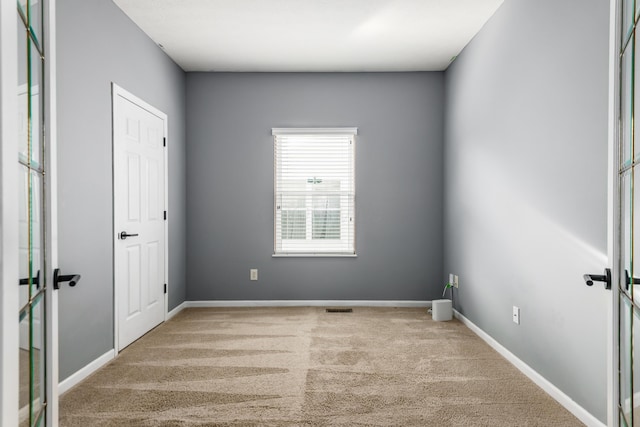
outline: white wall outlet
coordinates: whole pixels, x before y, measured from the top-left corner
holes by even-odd
[[[456,288],[458,288],[458,276],[456,275],[453,276],[453,281],[452,285]]]
[[[513,306],[513,314],[512,319],[513,317],[513,322],[517,324],[520,324],[520,308],[516,306]]]
[[[250,280],[253,281],[257,281],[258,279],[258,269],[250,269]]]

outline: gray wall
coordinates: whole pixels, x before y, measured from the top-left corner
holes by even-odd
[[[607,264],[607,220],[608,2],[597,0],[507,0],[446,72],[445,180],[446,272],[459,273],[460,283],[456,304],[463,314],[598,418],[606,421],[606,358],[608,294],[600,284],[588,289],[580,276],[586,272],[600,273]],[[511,320],[513,304],[521,308],[521,326]]]
[[[169,244],[169,309],[185,300],[186,291],[185,166],[185,73],[176,65],[109,0],[58,0],[57,16],[58,40],[58,108],[59,130],[58,136],[59,196],[59,266],[63,271],[82,273],[82,281],[74,288],[63,287],[60,293],[60,380],[64,379],[113,347],[113,275],[111,86],[112,81],[169,115],[169,215],[170,219]]]
[[[442,286],[443,120],[444,82],[442,73],[332,74],[255,74],[189,73],[187,79],[187,123],[189,143],[187,153],[188,300],[312,300],[316,299],[373,300],[427,300],[437,297]],[[357,126],[359,130],[356,152],[356,232],[357,258],[273,258],[273,146],[271,127],[318,127]],[[249,268],[259,268],[259,281],[249,281]]]

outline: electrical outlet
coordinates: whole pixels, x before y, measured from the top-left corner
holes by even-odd
[[[458,276],[454,274],[450,273],[449,276],[449,282],[447,283],[451,284],[452,287],[458,288]]]
[[[513,322],[519,325],[520,323],[520,311],[519,307],[515,306],[513,306],[513,314],[512,319],[513,317]]]
[[[258,279],[258,269],[250,269],[250,280],[253,281],[257,281]]]

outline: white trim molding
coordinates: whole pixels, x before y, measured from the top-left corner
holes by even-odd
[[[45,156],[45,170],[48,175],[47,184],[45,188],[45,201],[47,208],[45,216],[46,224],[46,252],[48,252],[48,277],[53,278],[54,268],[60,267],[58,253],[58,181],[57,140],[58,130],[57,107],[57,44],[56,15],[57,7],[56,0],[45,1],[43,10],[44,36],[45,66],[44,87],[40,86],[42,95],[44,99],[45,123],[44,122],[46,147]],[[53,283],[47,283],[46,287],[45,310],[45,320],[47,344],[45,362],[46,381],[45,392],[47,403],[45,417],[47,426],[58,427],[59,421],[59,297]]]
[[[320,258],[324,257],[331,258],[356,258],[359,256],[356,254],[348,254],[334,253],[336,254],[328,253],[278,253],[276,254],[272,254],[272,258],[305,258],[303,257]]]
[[[619,283],[620,268],[616,268],[619,257],[619,250],[617,244],[619,237],[616,229],[619,224],[620,196],[618,190],[619,181],[618,174],[618,161],[619,151],[617,135],[618,129],[617,108],[619,96],[618,57],[620,39],[617,32],[621,29],[618,20],[617,1],[613,0],[609,4],[610,8],[609,59],[608,135],[607,212],[607,252],[609,259],[608,264],[613,270],[613,283]],[[613,426],[619,424],[619,414],[618,410],[619,394],[618,364],[617,349],[619,329],[618,319],[619,315],[618,308],[619,292],[617,284],[608,294],[609,301],[607,312],[607,397],[608,425]]]
[[[115,358],[115,350],[111,349],[104,354],[88,364],[64,380],[59,383],[58,390],[61,395],[88,377],[102,367]]]
[[[277,135],[327,135],[333,134],[344,135],[344,134],[357,135],[358,133],[358,127],[342,127],[340,128],[272,128],[272,135],[276,136]]]
[[[183,304],[184,308],[199,307],[348,307],[431,307],[431,301],[414,301],[386,300],[214,300],[210,301],[187,301]]]
[[[187,307],[187,301],[183,302],[173,309],[169,311],[166,317],[166,321],[167,321],[174,317]]]
[[[553,384],[502,345],[459,312],[454,309],[454,316],[507,360],[554,399],[586,425],[590,427],[607,427],[600,421]]]
[[[16,284],[19,280],[18,261],[18,205],[19,195],[16,180],[18,176],[18,126],[17,83],[18,79],[17,22],[16,3],[1,1],[0,6],[0,374],[0,426],[13,426],[19,424],[19,402],[17,390],[19,386],[19,359],[18,355],[19,341],[19,290]]]

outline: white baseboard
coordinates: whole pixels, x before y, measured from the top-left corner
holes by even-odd
[[[503,346],[497,341],[456,310],[454,310],[454,316],[470,329],[536,384],[581,421],[588,426],[593,427],[606,427],[606,425],[600,421],[553,384]]]
[[[93,361],[64,380],[60,382],[58,388],[59,394],[63,394],[89,376],[110,361],[114,359],[116,350],[112,349],[107,352]]]
[[[164,321],[168,321],[179,313],[186,308],[188,303],[185,301],[180,304],[176,307],[167,313],[166,320]]]
[[[187,301],[184,303],[188,307],[322,307],[326,306],[331,307],[342,307],[346,306],[353,307],[431,307],[431,301],[404,301],[370,300],[271,300],[212,300],[210,301]]]

